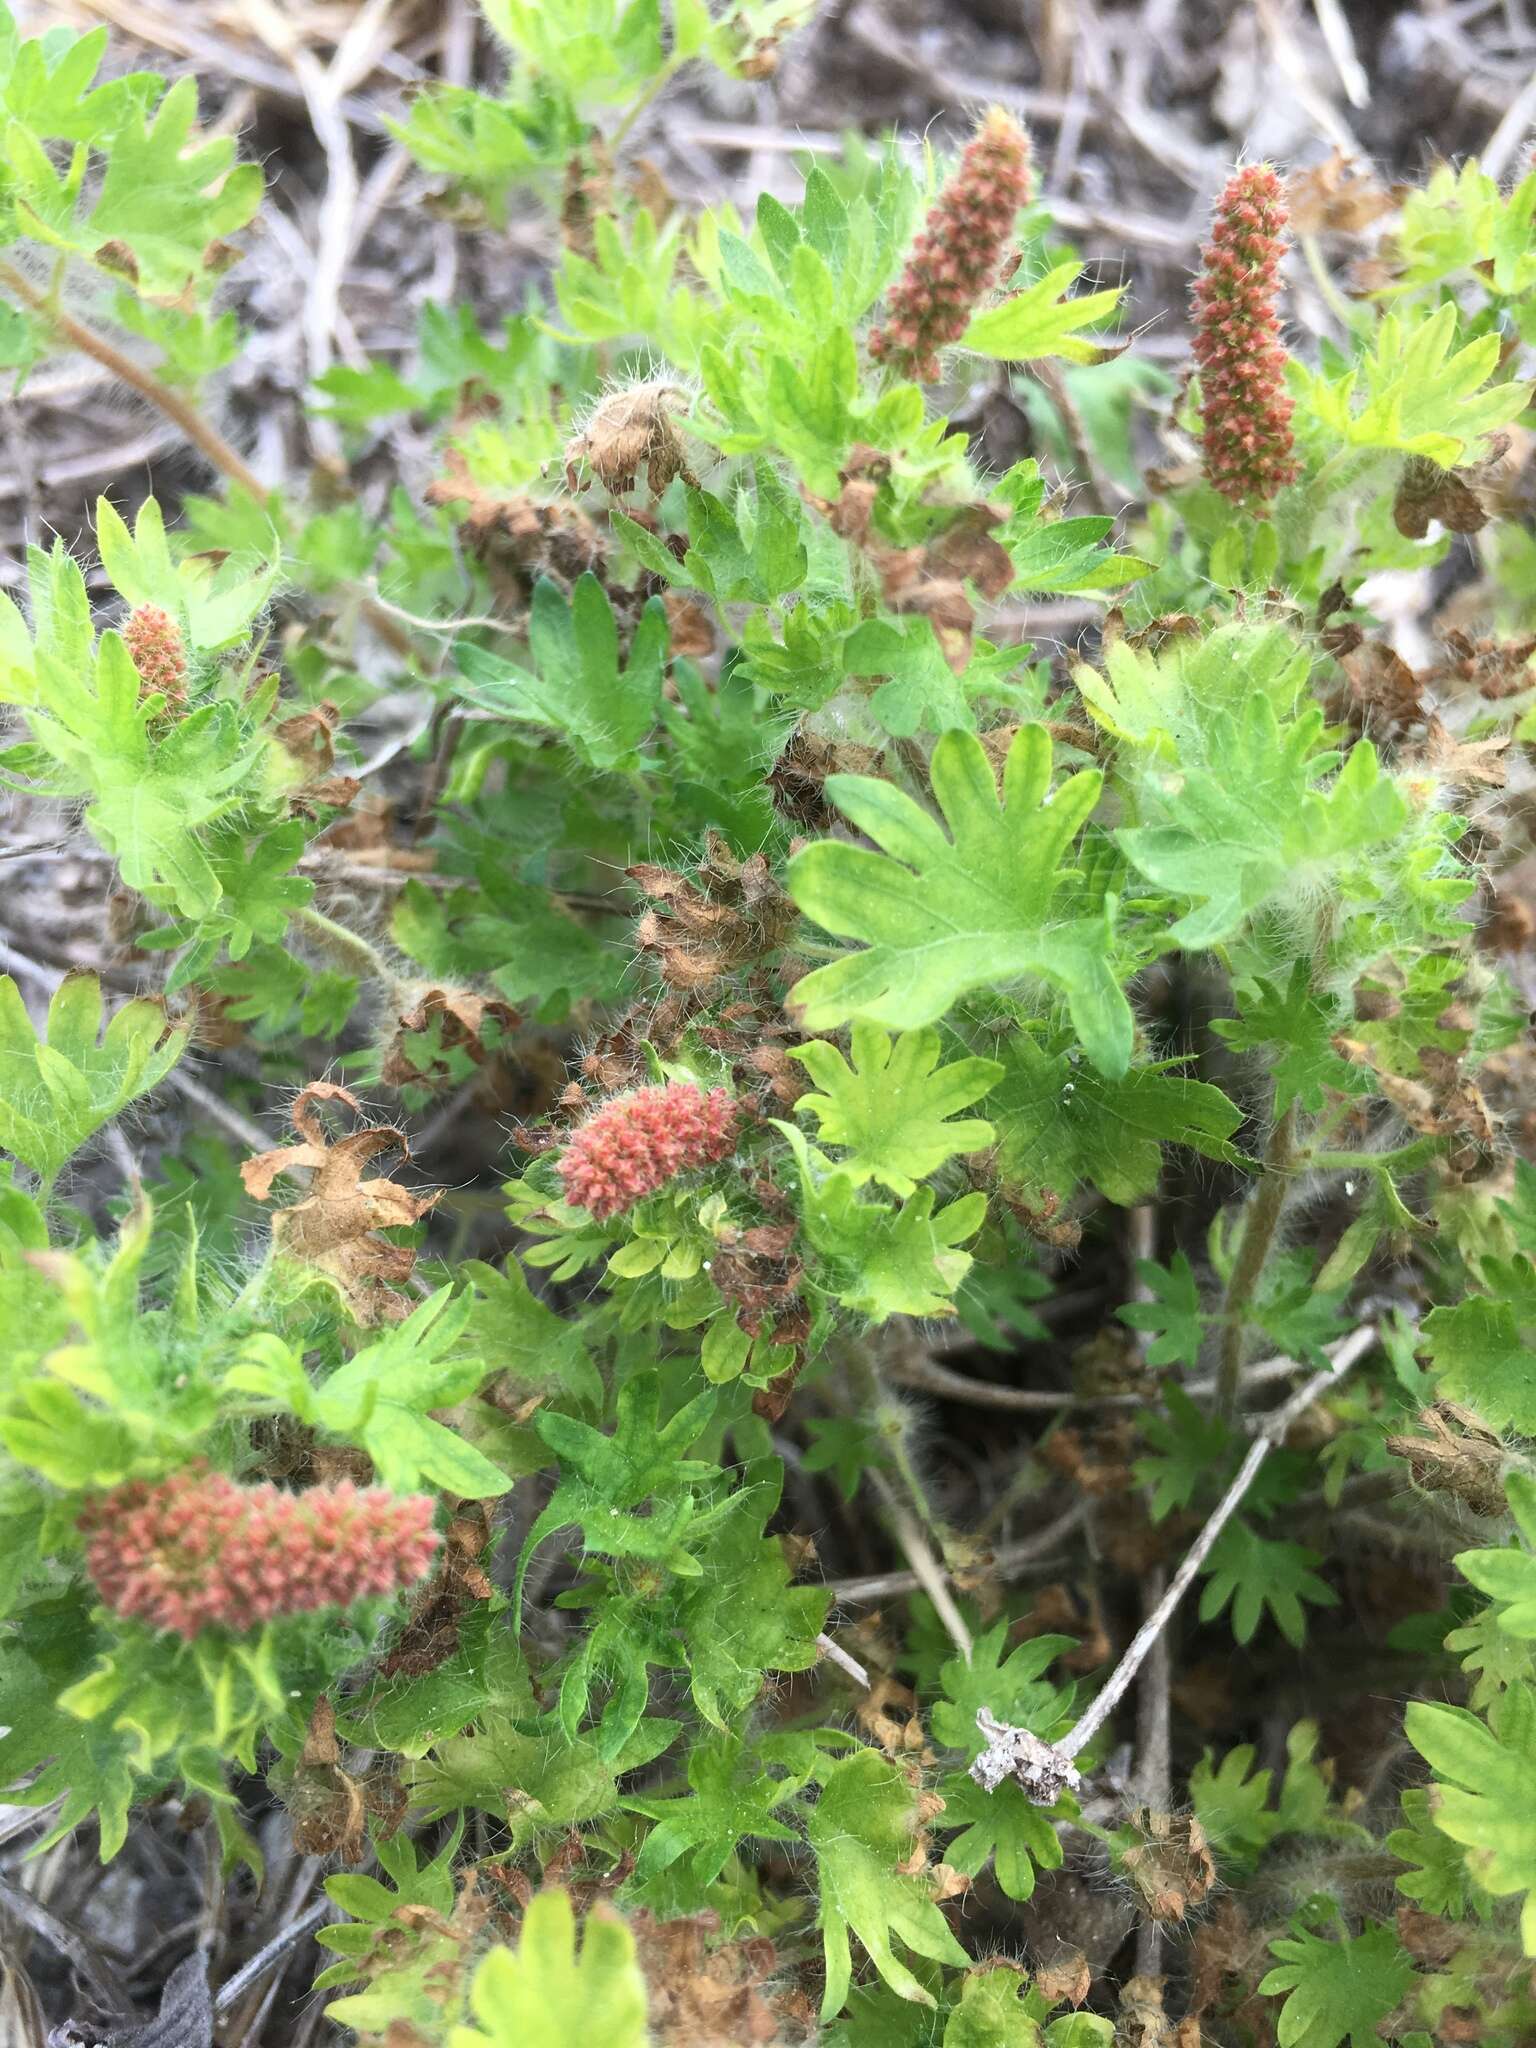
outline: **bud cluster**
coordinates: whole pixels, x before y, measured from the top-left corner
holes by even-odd
[[[1195,356],[1199,365],[1205,475],[1213,487],[1235,504],[1248,506],[1261,515],[1271,498],[1297,475],[1290,422],[1293,406],[1284,389],[1286,355],[1274,306],[1287,217],[1279,178],[1267,164],[1239,169],[1229,181],[1217,205],[1211,238],[1202,253],[1204,272],[1194,287]]]
[[[179,710],[185,705],[187,661],[182,632],[176,621],[160,607],[146,604],[134,608],[122,629],[122,638],[143,686],[143,695],[162,693],[170,710]]]
[[[929,383],[939,378],[939,351],[963,337],[972,313],[996,280],[1012,236],[1016,215],[1031,197],[1031,150],[1027,134],[1007,112],[994,107],[985,117],[929,213],[901,277],[888,296],[886,321],[870,334],[870,353],[902,374]]]
[[[212,1625],[243,1633],[278,1618],[396,1592],[425,1576],[439,1544],[432,1523],[435,1502],[427,1495],[401,1496],[343,1481],[293,1494],[270,1483],[246,1485],[196,1466],[159,1482],[130,1481],[92,1499],[79,1516],[88,1570],[105,1604],[116,1614],[190,1639]]]
[[[733,1151],[738,1115],[737,1104],[725,1088],[704,1092],[690,1082],[642,1087],[604,1102],[573,1134],[559,1163],[567,1200],[603,1220],[627,1209],[661,1189],[682,1172],[718,1162]]]

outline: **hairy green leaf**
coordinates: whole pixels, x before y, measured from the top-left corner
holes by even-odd
[[[46,1039],[38,1039],[15,981],[0,975],[0,1144],[47,1183],[84,1143],[130,1103],[159,1085],[185,1051],[190,1033],[184,1025],[173,1027],[160,1004],[136,999],[116,1011],[102,1033],[103,1006],[100,985],[94,974],[67,977],[49,1004]]]
[[[852,1068],[837,1048],[823,1040],[792,1049],[820,1091],[801,1097],[796,1108],[816,1116],[821,1143],[847,1153],[837,1166],[859,1186],[873,1179],[903,1197],[957,1153],[978,1150],[993,1142],[993,1125],[980,1118],[956,1120],[957,1113],[982,1097],[1004,1072],[996,1061],[971,1056],[939,1067],[941,1044],[938,1032],[927,1028],[905,1033],[895,1041],[873,1024],[857,1022],[852,1027]]]
[[[967,990],[1030,978],[1061,989],[1088,1056],[1108,1075],[1121,1075],[1129,1065],[1133,1033],[1130,1009],[1109,960],[1111,912],[1062,917],[1057,900],[1063,859],[1098,798],[1101,777],[1089,770],[1074,775],[1049,795],[1051,746],[1042,726],[1022,727],[1008,753],[1000,803],[993,768],[978,740],[963,732],[948,732],[936,743],[930,771],[935,796],[951,832],[948,837],[927,811],[891,784],[860,776],[833,775],[826,788],[853,825],[886,849],[881,852],[825,840],[798,853],[789,868],[790,892],[807,915],[830,931],[866,941],[866,948],[814,971],[796,984],[795,997],[811,1029],[826,1029],[855,1017],[902,1029],[933,1023]]]

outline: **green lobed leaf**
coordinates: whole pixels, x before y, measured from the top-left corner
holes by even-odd
[[[1337,1606],[1339,1596],[1311,1568],[1322,1561],[1318,1554],[1302,1546],[1263,1536],[1241,1518],[1235,1518],[1220,1535],[1204,1566],[1208,1580],[1198,1609],[1201,1621],[1210,1621],[1231,1603],[1233,1635],[1241,1645],[1253,1640],[1266,1607],[1289,1642],[1299,1649],[1306,1634],[1305,1604]]]
[[[469,2003],[480,2027],[455,2026],[449,2035],[450,2048],[567,2048],[581,2038],[606,2048],[647,2048],[647,1991],[630,1930],[612,1909],[599,1903],[588,1912],[582,1925],[580,1947],[570,1893],[557,1889],[539,1892],[524,1911],[517,1948],[494,1947],[480,1961],[470,1986]]]
[[[552,580],[543,577],[534,589],[527,636],[535,668],[530,671],[469,642],[457,643],[454,660],[470,688],[463,693],[469,701],[509,718],[553,729],[568,741],[580,759],[596,769],[611,770],[633,765],[638,747],[657,722],[667,641],[667,618],[659,599],[648,602],[625,658],[621,660],[617,622],[599,578],[587,571],[579,578],[569,599]]]
[[[940,1067],[941,1040],[931,1027],[905,1033],[894,1041],[874,1024],[856,1021],[852,1028],[852,1067],[836,1047],[822,1040],[791,1049],[790,1056],[802,1061],[818,1091],[799,1098],[796,1109],[816,1116],[821,1142],[848,1154],[837,1165],[858,1187],[873,1179],[903,1197],[957,1153],[982,1149],[994,1139],[993,1125],[980,1118],[956,1120],[957,1113],[982,1097],[1004,1072],[996,1061],[971,1056]]]
[[[897,1942],[917,1956],[963,1968],[969,1960],[919,1878],[900,1874],[896,1865],[908,1859],[916,1815],[913,1794],[893,1762],[866,1748],[830,1767],[821,1796],[808,1818],[807,1835],[817,1860],[826,1981],[821,2018],[832,2019],[843,2007],[852,1979],[851,1937],[856,1937],[886,1984],[902,1997],[927,2007],[936,2002],[896,1951]]]
[[[992,766],[978,739],[959,731],[946,732],[934,748],[930,778],[950,836],[910,797],[888,783],[861,776],[832,775],[826,791],[853,824],[886,850],[880,852],[824,840],[798,853],[788,868],[791,894],[808,916],[833,933],[866,941],[865,949],[816,969],[797,983],[794,996],[809,1028],[822,1031],[855,1017],[907,1029],[937,1022],[958,997],[975,988],[1038,978],[1062,990],[1089,1059],[1111,1077],[1128,1070],[1133,1036],[1131,1012],[1109,961],[1110,914],[1062,918],[1055,907],[1062,861],[1100,794],[1101,779],[1091,770],[1074,775],[1049,795],[1051,745],[1042,726],[1023,726],[1009,748],[1000,802]]]
[[[1218,1087],[1183,1076],[1170,1065],[1136,1067],[1116,1077],[1074,1058],[1068,1048],[1051,1049],[1026,1032],[1016,1032],[999,1047],[1001,1071],[988,1099],[998,1138],[998,1161],[1004,1180],[1069,1199],[1085,1181],[1112,1201],[1127,1206],[1144,1198],[1158,1182],[1165,1144],[1181,1144],[1230,1165],[1243,1158],[1229,1142],[1242,1121],[1242,1113]]]
[[[1524,1893],[1520,1928],[1526,1955],[1536,1954],[1536,1810],[1529,1793],[1536,1771],[1536,1693],[1527,1683],[1513,1686],[1489,1712],[1498,1717],[1498,1728],[1466,1709],[1427,1702],[1411,1702],[1405,1714],[1405,1734],[1441,1780],[1432,1810],[1435,1826],[1466,1850],[1466,1864],[1479,1884],[1496,1897]]]
[[[1337,378],[1292,364],[1292,373],[1304,404],[1329,433],[1350,447],[1421,455],[1446,469],[1474,458],[1489,434],[1520,416],[1531,399],[1529,382],[1488,383],[1500,367],[1501,343],[1498,333],[1484,333],[1456,348],[1459,308],[1449,298],[1424,319],[1389,312],[1377,327],[1371,352]]]
[[[1069,259],[1054,266],[1039,279],[971,318],[960,345],[982,356],[1016,363],[1053,358],[1076,363],[1101,362],[1119,352],[1119,346],[1093,337],[1083,331],[1105,320],[1119,305],[1123,292],[1119,287],[1088,293],[1074,299],[1066,296],[1083,274],[1084,265]]]
[[[94,974],[68,976],[50,1001],[46,1039],[38,1039],[15,980],[0,975],[0,1145],[48,1183],[79,1148],[128,1105],[157,1086],[181,1058],[190,1036],[187,1026],[172,1027],[162,1006],[149,1000],[135,1000],[118,1009],[102,1031],[103,1006],[100,985]]]
[[[1342,2048],[1379,2048],[1379,2023],[1398,2005],[1414,1980],[1413,1966],[1390,1927],[1374,1924],[1355,1937],[1342,1934],[1330,1940],[1304,1929],[1270,1944],[1272,1953],[1282,1961],[1262,1979],[1258,1989],[1265,1997],[1287,1994],[1278,2019],[1279,2048]]]
[[[1408,814],[1397,785],[1381,775],[1373,746],[1357,743],[1326,793],[1313,786],[1333,758],[1317,752],[1324,724],[1316,706],[1283,727],[1267,697],[1255,696],[1240,714],[1217,713],[1211,721],[1202,766],[1168,778],[1164,823],[1126,828],[1116,837],[1133,864],[1155,885],[1193,904],[1170,928],[1169,939],[1187,948],[1209,947],[1234,936],[1260,907],[1281,893],[1316,885],[1341,865],[1398,834]]]
[[[1455,1304],[1437,1307],[1424,1319],[1423,1332],[1442,1395],[1470,1406],[1491,1428],[1536,1436],[1536,1379],[1524,1330],[1536,1322],[1536,1269],[1528,1259],[1518,1257],[1507,1262],[1485,1261],[1484,1278],[1503,1298],[1472,1295]]]

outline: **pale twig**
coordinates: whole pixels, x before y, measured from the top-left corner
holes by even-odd
[[[816,1645],[823,1657],[836,1664],[859,1685],[867,1691],[871,1685],[868,1671],[827,1633],[820,1633],[816,1638]]]
[[[1101,515],[1112,515],[1111,499],[1116,493],[1114,484],[1102,471],[1088,436],[1084,421],[1058,366],[1049,360],[1042,359],[1029,364],[1029,372],[1045,393],[1061,424],[1064,435],[1078,467],[1078,473],[1074,480],[1092,510]]]
[[[464,886],[462,877],[444,875],[429,869],[391,863],[378,865],[347,859],[343,854],[322,850],[302,857],[297,864],[297,872],[314,876],[323,884],[349,885],[358,888],[388,889],[416,882],[424,883],[428,888],[447,892]]]
[[[1378,1336],[1374,1324],[1357,1329],[1340,1347],[1329,1369],[1314,1375],[1288,1401],[1259,1422],[1256,1436],[1236,1475],[1180,1565],[1168,1587],[1136,1633],[1100,1692],[1075,1726],[1055,1745],[1047,1744],[1030,1731],[1001,1722],[983,1706],[976,1721],[988,1744],[972,1766],[972,1776],[989,1792],[1013,1775],[1034,1803],[1052,1805],[1064,1789],[1077,1789],[1082,1779],[1071,1760],[1092,1741],[1126,1693],[1148,1655],[1158,1641],[1270,1452],[1282,1441],[1292,1424],[1374,1346]]]
[[[129,441],[97,446],[82,454],[37,465],[30,485],[43,492],[59,491],[104,477],[123,479],[127,472],[146,465],[183,443],[183,434],[170,425],[149,430]],[[31,496],[31,487],[14,470],[0,477],[0,497],[15,498]]]
[[[1079,1500],[1060,1516],[1029,1537],[999,1549],[986,1567],[990,1577],[1003,1582],[1052,1555],[1061,1543],[1076,1531],[1087,1517],[1087,1501]],[[868,1605],[919,1590],[922,1584],[915,1570],[892,1572],[830,1582],[836,1604]]]
[[[1373,1324],[1356,1331],[1340,1346],[1328,1368],[1312,1376],[1293,1396],[1258,1423],[1255,1439],[1227,1491],[1186,1556],[1165,1593],[1137,1633],[1113,1673],[1079,1723],[1059,1745],[1066,1755],[1076,1755],[1092,1739],[1132,1682],[1146,1654],[1163,1631],[1233,1513],[1241,1503],[1265,1458],[1284,1438],[1293,1423],[1346,1374],[1376,1343],[1377,1332]]]
[[[1489,177],[1499,179],[1519,146],[1536,123],[1536,70],[1530,77],[1502,117],[1480,156],[1481,167]]]
[[[1358,58],[1350,25],[1339,0],[1313,0],[1314,9],[1328,51],[1351,105],[1362,109],[1370,103],[1371,96],[1368,76]]]
[[[191,16],[195,11],[180,3],[173,18],[132,0],[86,0],[83,8],[78,3],[69,11],[83,14],[93,23],[104,15],[147,46],[190,61],[203,73],[220,74],[260,92],[301,106],[302,94],[290,71],[255,54],[245,42],[207,32]],[[342,103],[346,117],[362,130],[383,136],[388,132],[387,114],[361,98],[351,98]]]
[[[881,1495],[896,1541],[906,1557],[921,1590],[927,1594],[941,1622],[964,1658],[969,1660],[972,1647],[970,1632],[951,1594],[944,1572],[917,1521],[881,1473],[872,1469],[868,1475]]]
[[[450,637],[462,631],[475,630],[492,630],[504,633],[513,630],[514,620],[490,615],[466,615],[435,619],[412,612],[382,597],[375,586],[359,584],[355,587],[369,602],[400,622],[426,632]]]
[[[1021,1388],[973,1379],[927,1356],[909,1355],[891,1363],[892,1377],[900,1383],[931,1394],[977,1406],[1017,1412],[1055,1413],[1073,1409],[1106,1410],[1145,1407],[1148,1396],[1143,1393],[1088,1395],[1069,1390]],[[1254,1363],[1242,1373],[1241,1384],[1245,1393],[1305,1369],[1301,1361],[1279,1356]],[[1216,1376],[1207,1374],[1179,1382],[1182,1390],[1193,1398],[1202,1398],[1216,1391]]]
[[[166,1083],[212,1122],[218,1124],[231,1138],[254,1152],[273,1149],[275,1141],[267,1132],[222,1097],[177,1067],[166,1078]]]
[[[1169,1631],[1160,1631],[1145,1661],[1138,1688],[1137,1711],[1136,1763],[1132,1786],[1133,1800],[1153,1814],[1167,1814],[1171,1797],[1171,1704],[1172,1658]],[[1140,1976],[1156,1975],[1162,1960],[1162,1929],[1158,1921],[1147,1914],[1137,1929],[1134,1972]],[[1166,1591],[1166,1572],[1159,1566],[1149,1575],[1144,1590],[1144,1612],[1154,1614]]]
[[[0,1844],[4,1844],[33,1827],[46,1825],[62,1803],[62,1796],[48,1805],[38,1807],[7,1805],[0,1805]]]
[[[302,317],[309,379],[314,382],[332,366],[341,316],[340,290],[354,244],[360,185],[350,125],[340,109],[343,96],[373,70],[394,0],[365,0],[337,45],[329,65],[323,66],[271,0],[247,0],[251,24],[275,54],[286,57],[300,86],[326,165],[326,188],[317,214],[313,258],[306,285]],[[318,454],[331,463],[341,460],[341,440],[335,424],[323,415],[311,415],[310,435]]]
[[[332,1910],[331,1900],[324,1897],[276,1935],[232,1977],[220,1989],[213,2001],[215,2014],[223,2014],[288,1950],[327,1920]]]
[[[1363,158],[1366,153],[1344,116],[1314,85],[1306,59],[1293,34],[1287,8],[1278,0],[1256,0],[1256,11],[1279,71],[1283,73],[1301,106],[1324,135],[1351,158]]]
[[[402,731],[383,743],[375,753],[357,766],[356,773],[359,780],[364,781],[378,773],[401,754],[408,751],[431,726],[438,707],[430,698],[423,708]],[[372,602],[366,595],[362,602],[369,617],[373,619]],[[387,607],[381,618],[387,622],[389,617]]]
[[[0,969],[18,979],[29,978],[36,985],[42,987],[51,997],[66,979],[65,973],[44,966],[17,951],[0,940]]]
[[[127,2011],[127,2001],[115,1973],[92,1941],[31,1894],[0,1875],[0,1908],[31,1930],[73,1965],[98,2001],[110,2012],[119,2015]]]

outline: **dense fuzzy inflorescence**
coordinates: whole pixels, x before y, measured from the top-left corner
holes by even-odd
[[[568,1200],[602,1220],[626,1209],[659,1190],[681,1172],[720,1161],[733,1151],[738,1111],[730,1092],[720,1088],[705,1093],[689,1082],[641,1087],[604,1103],[575,1131],[558,1164]]]
[[[979,302],[996,280],[1012,236],[1016,214],[1031,197],[1031,150],[1027,134],[1007,113],[995,107],[987,114],[930,211],[900,279],[888,295],[886,321],[870,334],[870,353],[905,375],[930,383],[939,377],[939,350],[961,339]]]
[[[161,608],[143,604],[132,611],[122,630],[123,641],[147,694],[161,692],[171,708],[179,708],[184,704],[187,661],[182,632],[175,620]]]
[[[1218,203],[1211,239],[1203,251],[1204,272],[1194,287],[1195,355],[1200,367],[1205,475],[1214,488],[1233,502],[1262,514],[1274,494],[1297,475],[1290,422],[1293,406],[1284,389],[1285,357],[1274,305],[1287,216],[1279,180],[1269,165],[1240,168],[1231,178]]]
[[[80,1516],[88,1569],[105,1604],[117,1614],[190,1639],[215,1624],[242,1633],[275,1619],[393,1592],[419,1581],[430,1568],[437,1546],[431,1497],[359,1488],[348,1480],[291,1494],[270,1483],[243,1486],[227,1476],[193,1468],[156,1483],[130,1481],[90,1501]]]

